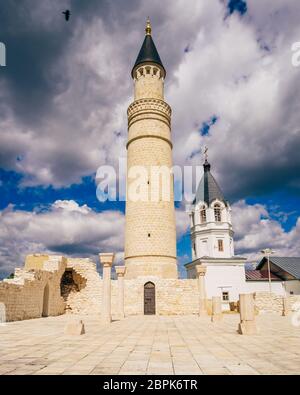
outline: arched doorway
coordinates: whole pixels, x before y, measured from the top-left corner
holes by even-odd
[[[44,289],[43,300],[43,304],[42,317],[48,317],[49,313],[49,284],[47,284]]]
[[[156,310],[155,293],[155,284],[151,282],[147,282],[144,286],[144,314],[147,315],[152,315],[156,314]]]

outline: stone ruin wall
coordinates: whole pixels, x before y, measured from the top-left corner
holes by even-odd
[[[265,312],[281,314],[283,310],[283,298],[282,296],[267,292],[258,292],[254,293],[255,303],[257,310],[261,313],[265,313]],[[300,295],[287,295],[286,300],[287,298],[287,305],[289,311],[295,311],[295,307],[293,307],[295,303],[300,302]]]
[[[77,283],[79,283],[79,289],[70,292],[66,299],[66,312],[82,314],[101,314],[102,286],[102,279],[97,271],[96,264],[89,259],[75,258],[69,258],[67,261],[67,270],[72,269],[75,274],[74,278]]]
[[[89,259],[77,258],[67,258],[60,256],[48,256],[34,255],[26,258],[25,268],[15,270],[15,277],[0,282],[0,303],[4,303],[6,310],[6,321],[13,321],[43,317],[43,307],[44,291],[47,284],[49,285],[49,306],[47,315],[52,316],[68,313],[94,315],[101,315],[102,287],[102,279],[97,270],[96,264]],[[144,284],[150,280],[155,284],[156,294],[156,314],[163,315],[187,315],[198,314],[199,298],[198,283],[196,279],[163,279],[148,277],[129,280],[124,279],[125,315],[144,315]],[[267,292],[256,292],[255,297],[256,310],[260,313],[269,312],[281,314],[283,307],[282,297],[274,294],[271,295]],[[118,318],[118,280],[111,280],[111,298],[113,319]],[[292,311],[292,307],[296,302],[300,302],[300,295],[287,295],[289,310]],[[66,280],[61,289],[61,281],[66,275]]]
[[[13,279],[7,279],[0,282],[0,302],[5,305],[5,316],[7,322],[41,317],[43,313],[44,295],[44,291],[47,283],[49,287],[49,294],[48,315],[54,316],[59,315],[64,313],[65,307],[64,301],[60,294],[60,280],[65,269],[66,263],[65,257],[57,256],[52,256],[44,263],[43,270],[23,269],[19,268],[15,270],[15,275]]]

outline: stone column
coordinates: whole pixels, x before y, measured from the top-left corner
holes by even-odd
[[[255,312],[254,299],[253,294],[240,294],[239,297],[240,322],[240,323],[238,327],[238,333],[243,334],[256,334],[258,331],[256,326],[255,317]]]
[[[206,294],[204,277],[206,272],[206,267],[201,265],[196,265],[196,271],[198,280],[199,296],[199,316],[203,316],[207,315],[206,300]]]
[[[221,297],[214,297],[216,296],[212,297],[212,315],[211,320],[212,322],[216,322],[222,320],[223,316],[222,315],[222,308]]]
[[[100,253],[99,256],[100,261],[103,266],[103,285],[102,308],[102,318],[105,323],[110,323],[111,321],[111,268],[113,263],[114,257],[114,253]]]
[[[124,266],[116,266],[115,269],[117,274],[118,280],[118,295],[119,311],[119,315],[120,319],[124,318],[125,317],[124,306],[124,276],[126,269],[126,267]]]

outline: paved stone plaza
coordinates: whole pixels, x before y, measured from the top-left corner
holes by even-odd
[[[236,331],[239,320],[239,315],[225,315],[222,323],[211,323],[209,317],[185,316],[145,316],[129,317],[121,321],[116,321],[104,326],[100,319],[66,315],[62,316],[38,319],[9,323],[0,327],[0,374],[36,374],[41,375],[48,374],[63,375],[74,374],[90,374],[94,375],[109,374],[201,374],[300,374],[300,329],[291,325],[291,317],[284,317],[273,315],[262,315],[256,318],[261,334],[252,336],[237,335]],[[67,322],[75,318],[83,318],[86,328],[86,334],[81,336],[68,336],[64,334],[64,328]]]

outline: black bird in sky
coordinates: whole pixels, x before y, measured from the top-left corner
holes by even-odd
[[[71,13],[70,10],[65,10],[67,11],[62,12],[65,16],[65,20],[68,21],[69,21]]]

